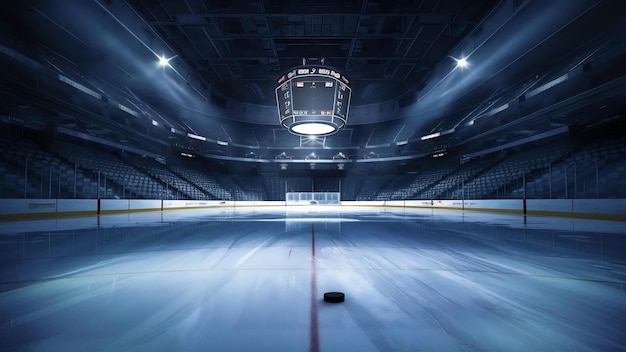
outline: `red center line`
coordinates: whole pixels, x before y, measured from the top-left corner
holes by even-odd
[[[316,296],[317,290],[315,258],[315,239],[314,226],[312,223],[311,234],[312,257],[311,264],[311,295],[310,318],[310,345],[309,352],[319,352],[319,334],[318,323],[317,300]]]

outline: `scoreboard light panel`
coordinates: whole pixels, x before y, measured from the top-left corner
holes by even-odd
[[[276,94],[279,118],[284,126],[286,121],[296,122],[304,117],[308,119],[317,116],[322,116],[326,118],[335,118],[341,120],[339,124],[343,127],[347,119],[351,95],[351,89],[347,78],[333,69],[321,67],[309,67],[305,68],[296,68],[279,78]]]

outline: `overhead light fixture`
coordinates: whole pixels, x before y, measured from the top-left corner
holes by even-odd
[[[330,124],[326,124],[321,122],[309,121],[302,121],[304,122],[297,123],[290,127],[290,131],[295,134],[300,135],[306,136],[315,137],[319,135],[328,135],[334,133],[340,127]]]
[[[364,156],[366,157],[364,158],[369,159],[378,158],[379,155],[373,152],[374,151],[369,151],[371,152]]]
[[[165,55],[161,55],[163,56],[157,56],[158,58],[158,65],[162,67],[170,67],[170,60],[174,59],[176,56],[176,55],[169,58],[165,57]]]
[[[342,152],[338,152],[337,154],[333,156],[333,160],[337,160],[346,159],[346,155]]]
[[[275,159],[281,160],[292,159],[292,157],[288,155],[284,152],[282,152],[276,156]]]
[[[190,133],[187,133],[187,136],[190,138],[203,141],[206,141],[206,137]]]
[[[440,136],[442,134],[439,132],[435,132],[437,133],[434,133],[422,136],[421,138],[420,136],[420,140],[424,141],[425,140],[436,138]]]
[[[462,68],[466,68],[468,65],[469,64],[466,58],[464,57],[460,57],[462,58],[452,58],[456,61],[457,67]]]
[[[294,134],[301,136],[325,136],[334,134],[346,125],[351,95],[350,81],[342,74],[335,69],[324,65],[324,59],[318,60],[319,64],[308,65],[303,58],[303,65],[295,68],[280,77],[277,82],[276,97],[280,124]]]
[[[316,160],[320,158],[314,153],[316,152],[312,152],[312,153],[306,156],[305,155],[305,160]]]
[[[431,139],[446,135],[454,133],[456,130],[456,128],[454,127],[450,129],[437,132],[420,137],[421,142],[422,141]]]

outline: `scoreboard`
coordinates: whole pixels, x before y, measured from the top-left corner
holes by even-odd
[[[288,73],[281,76],[277,81],[276,95],[279,118],[281,124],[295,134],[301,134],[296,126],[306,124],[320,124],[328,126],[328,132],[320,134],[331,134],[346,125],[351,95],[350,82],[345,76],[333,69],[322,66],[305,66],[295,68]]]

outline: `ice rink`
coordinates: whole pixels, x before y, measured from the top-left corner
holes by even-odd
[[[622,222],[454,211],[306,206],[294,208],[218,209],[140,213],[52,220],[0,222],[0,350],[7,351],[609,351],[626,350],[626,223]],[[325,291],[344,291],[346,302],[333,304],[321,300]]]

